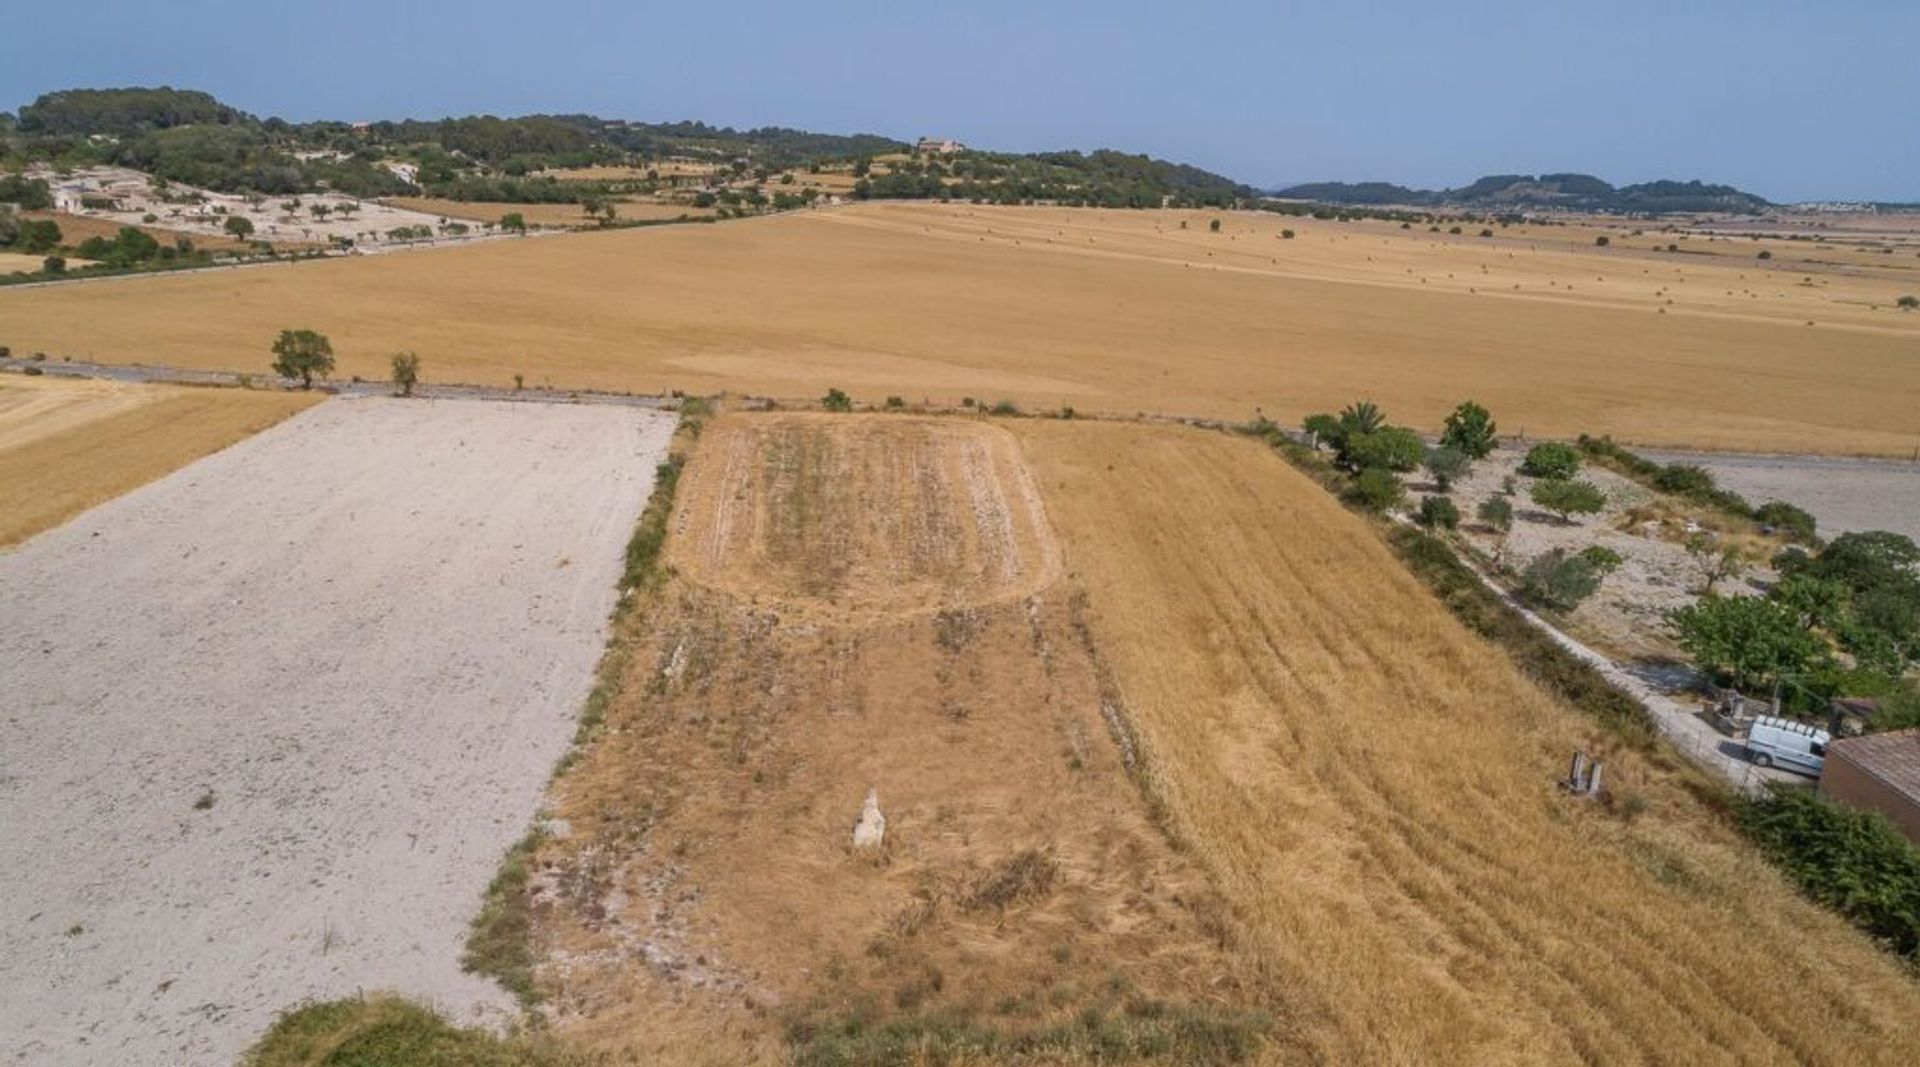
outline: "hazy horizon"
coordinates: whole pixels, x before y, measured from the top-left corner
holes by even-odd
[[[846,4],[641,12],[606,2],[556,2],[538,8],[538,26],[500,0],[399,9],[353,0],[316,10],[220,0],[173,7],[104,0],[89,7],[85,34],[52,7],[25,8],[0,53],[0,110],[15,110],[48,90],[139,85],[200,89],[259,116],[357,121],[476,114],[582,113],[647,122],[694,120],[739,128],[780,125],[824,132],[947,136],[1002,152],[1111,148],[1200,166],[1264,190],[1309,181],[1386,181],[1418,188],[1458,187],[1489,173],[1586,172],[1618,185],[1664,178],[1727,183],[1774,200],[1920,201],[1920,140],[1898,110],[1920,95],[1920,69],[1907,52],[1920,29],[1920,5],[1867,0],[1819,6],[1784,3],[1613,4],[1607,11],[1555,11],[1514,3],[1467,3],[1441,11],[1409,3],[1376,3],[1365,13],[1194,3],[1179,13],[1135,2],[1054,5],[1046,11],[990,0],[959,10],[905,11]]]

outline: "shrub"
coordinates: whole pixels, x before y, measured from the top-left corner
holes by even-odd
[[[67,268],[67,262],[64,257],[57,255],[47,256],[43,263],[43,271],[48,274],[64,274]]]
[[[1904,310],[1912,310],[1916,308],[1920,308],[1920,297],[1913,294],[1906,294],[1899,297],[1896,302],[1897,306]]]
[[[1610,245],[1610,238],[1606,235],[1600,235],[1595,238],[1594,244],[1598,247],[1606,247]]]
[[[391,380],[401,396],[411,396],[419,378],[420,358],[410,350],[394,353],[391,359]]]
[[[1521,472],[1534,477],[1549,479],[1569,479],[1577,473],[1580,465],[1580,453],[1572,446],[1561,442],[1543,442],[1532,447],[1527,454],[1521,467]]]
[[[1562,610],[1572,610],[1599,588],[1602,572],[1582,556],[1570,555],[1560,549],[1554,549],[1532,560],[1522,572],[1520,594],[1524,599],[1541,606]]]
[[[1339,419],[1332,414],[1316,413],[1307,416],[1302,422],[1303,430],[1311,436],[1314,447],[1337,447],[1342,435],[1342,425]]]
[[[1493,237],[1493,231],[1490,229],[1484,228],[1479,232],[1478,236],[1482,238],[1489,238]]]
[[[1441,444],[1458,450],[1473,459],[1485,458],[1496,445],[1497,425],[1486,408],[1476,402],[1470,400],[1462,403],[1446,418],[1440,440]]]
[[[1573,515],[1596,514],[1604,508],[1606,501],[1605,493],[1589,482],[1566,479],[1547,478],[1536,481],[1529,496],[1535,504],[1556,514],[1564,522],[1570,522]]]
[[[830,388],[821,401],[822,406],[825,410],[833,412],[848,412],[852,410],[852,402],[848,394],[837,388]]]
[[[903,398],[897,395],[890,395],[885,399],[884,406],[890,410],[897,410],[905,407],[905,402]]]
[[[1780,501],[1769,501],[1754,511],[1754,519],[1763,526],[1770,527],[1785,533],[1790,539],[1805,544],[1812,544],[1816,539],[1817,524],[1815,517],[1799,507]]]
[[[1281,239],[1293,239],[1295,236],[1295,232],[1290,229],[1283,229],[1281,232]]]
[[[1477,509],[1476,515],[1480,522],[1497,531],[1504,532],[1510,529],[1513,521],[1513,509],[1510,501],[1505,496],[1493,496],[1482,502]]]
[[[1389,471],[1378,467],[1370,467],[1362,470],[1353,480],[1346,493],[1347,498],[1357,505],[1371,511],[1384,511],[1398,504],[1404,498],[1404,491],[1397,477]]]
[[[1452,530],[1457,527],[1460,520],[1460,515],[1457,507],[1449,497],[1442,495],[1430,495],[1422,498],[1417,518],[1421,525],[1431,528]]]
[[[1703,468],[1692,464],[1676,463],[1662,468],[1652,479],[1654,488],[1666,492],[1686,496],[1694,496],[1714,492],[1717,488],[1713,475]]]
[[[1014,416],[1019,414],[1019,410],[1012,400],[1002,399],[994,404],[989,413],[997,416]]]
[[[1761,250],[1756,257],[1761,260],[1770,260],[1772,257],[1772,252],[1769,250]]]
[[[1428,450],[1423,457],[1422,464],[1443,492],[1449,489],[1454,482],[1466,476],[1472,465],[1472,459],[1464,452],[1451,446],[1444,445],[1438,448]]]
[[[1603,575],[1615,570],[1624,563],[1624,558],[1619,552],[1602,545],[1593,545],[1581,551],[1578,556],[1593,566]]]
[[[1221,229],[1221,222],[1218,218],[1210,220],[1209,227],[1210,232],[1218,233]]]
[[[1774,786],[1761,798],[1745,802],[1738,811],[1740,826],[1762,851],[1783,868],[1808,896],[1830,907],[1901,955],[1920,963],[1920,850],[1901,836],[1885,816],[1838,806],[1809,790]]]

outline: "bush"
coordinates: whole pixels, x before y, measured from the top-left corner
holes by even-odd
[[[1440,440],[1441,445],[1456,449],[1473,459],[1485,458],[1496,445],[1497,425],[1485,407],[1470,400],[1462,403],[1446,418]]]
[[[1210,220],[1209,227],[1210,232],[1218,233],[1221,229],[1221,222],[1218,218]]]
[[[1315,447],[1336,447],[1341,437],[1341,424],[1339,419],[1332,414],[1316,413],[1308,416],[1302,421],[1303,430],[1311,437]]]
[[[1912,294],[1906,294],[1898,298],[1896,302],[1897,306],[1904,310],[1912,310],[1916,308],[1920,308],[1920,297]]]
[[[1598,247],[1606,247],[1610,245],[1610,238],[1606,235],[1600,235],[1595,238],[1594,244]]]
[[[1363,470],[1354,478],[1346,493],[1347,498],[1357,505],[1371,511],[1384,511],[1398,504],[1404,498],[1404,491],[1397,477],[1389,471],[1375,466]]]
[[[1689,497],[1708,494],[1718,490],[1712,474],[1698,465],[1676,463],[1662,468],[1652,479],[1654,488],[1661,491]]]
[[[1002,399],[994,404],[989,410],[990,414],[998,416],[1014,416],[1019,414],[1019,410],[1012,400]]]
[[[1581,551],[1578,557],[1592,565],[1603,575],[1618,569],[1624,562],[1624,558],[1619,552],[1602,545],[1593,545]]]
[[[1422,464],[1443,492],[1449,489],[1455,481],[1466,476],[1472,465],[1472,460],[1466,453],[1452,446],[1444,445],[1439,448],[1428,450],[1423,458]]]
[[[1571,610],[1597,590],[1603,577],[1601,571],[1582,556],[1572,556],[1560,549],[1554,549],[1532,560],[1522,572],[1520,594],[1524,599],[1541,606],[1562,610]]]
[[[1342,456],[1347,466],[1357,469],[1377,468],[1402,473],[1412,471],[1420,465],[1425,449],[1418,436],[1408,428],[1387,426],[1374,431],[1350,436],[1346,441]]]
[[[64,274],[67,268],[67,262],[64,257],[57,255],[47,256],[43,263],[43,271],[48,274]]]
[[[1521,472],[1532,477],[1550,479],[1569,479],[1577,473],[1580,465],[1580,454],[1574,447],[1562,442],[1543,442],[1532,447],[1528,452],[1521,467]]]
[[[419,378],[420,360],[416,353],[408,351],[394,353],[391,359],[391,380],[401,396],[411,396]]]
[[[1756,257],[1761,260],[1770,260],[1772,257],[1772,252],[1769,250],[1761,250]]]
[[[897,395],[890,395],[885,399],[884,406],[890,410],[898,410],[905,407],[905,402],[903,398]]]
[[[1504,532],[1510,529],[1513,521],[1513,510],[1511,502],[1505,496],[1493,496],[1482,502],[1477,509],[1476,516],[1481,523],[1497,531]]]
[[[1604,508],[1607,498],[1603,491],[1589,482],[1563,479],[1541,479],[1534,484],[1530,496],[1533,503],[1558,515],[1562,522],[1570,522],[1574,514],[1596,514]]]
[[[1740,826],[1762,851],[1785,870],[1808,896],[1836,911],[1907,959],[1920,963],[1920,852],[1882,815],[1843,808],[1808,790],[1775,786],[1763,797],[1743,803],[1738,812]]]
[[[1458,508],[1449,497],[1442,495],[1430,495],[1422,498],[1417,518],[1421,525],[1431,528],[1452,530],[1458,526],[1460,519]]]
[[[837,388],[830,388],[821,401],[822,406],[825,410],[833,412],[848,412],[852,410],[852,402],[848,394]]]
[[[1780,501],[1770,501],[1754,510],[1754,519],[1763,526],[1770,527],[1785,533],[1790,539],[1806,545],[1815,542],[1817,524],[1814,516],[1799,507]]]
[[[1283,229],[1280,235],[1282,239],[1293,239],[1295,236],[1295,232],[1290,229]]]

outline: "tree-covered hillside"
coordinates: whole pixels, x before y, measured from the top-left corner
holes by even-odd
[[[1726,185],[1664,180],[1616,187],[1598,177],[1575,173],[1550,173],[1537,176],[1520,174],[1489,175],[1457,189],[1421,190],[1380,182],[1330,182],[1296,185],[1276,191],[1274,196],[1335,204],[1373,205],[1452,206],[1485,209],[1511,209],[1550,207],[1574,210],[1629,213],[1706,212],[1757,213],[1771,205],[1763,198]]]

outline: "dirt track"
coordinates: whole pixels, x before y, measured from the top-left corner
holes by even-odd
[[[338,399],[88,513],[0,558],[0,947],[0,1063],[228,1063],[285,1007],[302,998],[390,987],[436,1002],[461,1020],[507,1004],[503,992],[457,968],[466,923],[505,847],[522,832],[567,738],[602,643],[623,547],[671,430],[671,418],[623,407]]]

